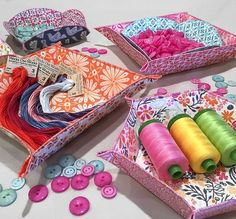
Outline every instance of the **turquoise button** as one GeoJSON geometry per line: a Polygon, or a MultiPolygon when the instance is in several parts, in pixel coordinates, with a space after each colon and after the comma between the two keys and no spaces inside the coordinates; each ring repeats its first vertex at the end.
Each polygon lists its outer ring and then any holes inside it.
{"type": "Polygon", "coordinates": [[[76,159],[73,155],[65,155],[59,158],[59,162],[60,166],[64,167],[71,166],[73,165],[76,159]]]}
{"type": "Polygon", "coordinates": [[[229,94],[225,95],[226,98],[232,100],[230,101],[236,102],[236,95],[232,94],[229,94]]]}
{"type": "Polygon", "coordinates": [[[66,178],[70,178],[76,175],[77,174],[77,170],[76,167],[72,166],[68,166],[64,168],[63,171],[63,176],[68,177],[66,178]]]}
{"type": "Polygon", "coordinates": [[[216,82],[215,85],[217,88],[221,88],[222,87],[227,88],[228,86],[228,84],[224,82],[216,82]]]}
{"type": "Polygon", "coordinates": [[[236,81],[233,81],[231,80],[227,82],[229,86],[235,87],[236,85],[236,81]]]}
{"type": "Polygon", "coordinates": [[[0,185],[0,193],[3,189],[1,183],[0,185]]]}
{"type": "Polygon", "coordinates": [[[98,160],[93,160],[91,161],[87,164],[93,165],[95,168],[94,174],[96,174],[104,170],[104,163],[102,161],[98,160]]]}
{"type": "Polygon", "coordinates": [[[91,53],[90,56],[94,58],[96,58],[100,57],[100,54],[98,53],[91,53]]]}
{"type": "Polygon", "coordinates": [[[15,190],[11,189],[7,189],[3,190],[0,194],[0,206],[3,207],[11,205],[16,199],[17,198],[17,194],[15,190]]]}
{"type": "Polygon", "coordinates": [[[56,177],[61,175],[62,171],[62,167],[61,166],[56,164],[57,165],[51,165],[47,167],[46,168],[44,172],[44,176],[49,179],[52,179],[56,177]]]}
{"type": "Polygon", "coordinates": [[[74,167],[75,165],[76,169],[81,170],[84,165],[86,165],[86,161],[82,159],[77,159],[74,164],[74,167]]]}
{"type": "Polygon", "coordinates": [[[213,77],[212,75],[212,80],[216,82],[224,82],[224,77],[220,75],[214,75],[213,77]]]}
{"type": "Polygon", "coordinates": [[[24,178],[16,178],[12,180],[10,184],[10,188],[14,190],[19,190],[20,189],[25,185],[26,181],[24,178]]]}

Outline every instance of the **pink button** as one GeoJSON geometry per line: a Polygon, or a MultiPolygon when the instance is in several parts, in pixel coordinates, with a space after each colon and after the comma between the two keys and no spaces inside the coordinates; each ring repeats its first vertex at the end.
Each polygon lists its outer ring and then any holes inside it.
{"type": "Polygon", "coordinates": [[[198,85],[198,89],[202,89],[207,91],[211,89],[211,88],[210,84],[206,83],[201,83],[199,84],[198,85]]]}
{"type": "Polygon", "coordinates": [[[45,200],[48,195],[48,188],[44,185],[37,185],[33,187],[32,187],[29,192],[28,195],[29,199],[33,202],[39,202],[45,200]]]}
{"type": "Polygon", "coordinates": [[[223,95],[227,94],[228,92],[227,88],[221,87],[219,88],[217,88],[216,92],[223,95]]]}
{"type": "Polygon", "coordinates": [[[84,47],[80,50],[83,52],[87,52],[89,48],[88,47],[84,47]]]}
{"type": "Polygon", "coordinates": [[[100,49],[99,48],[98,53],[102,55],[103,54],[107,54],[107,50],[105,49],[100,49]]]}
{"type": "Polygon", "coordinates": [[[98,50],[95,48],[89,48],[88,51],[90,53],[96,53],[98,50]]]}
{"type": "Polygon", "coordinates": [[[76,190],[81,190],[86,188],[89,184],[89,177],[85,176],[81,174],[77,174],[79,175],[74,176],[71,181],[71,187],[76,190]]]}
{"type": "Polygon", "coordinates": [[[158,88],[156,94],[154,94],[158,96],[159,95],[163,95],[167,94],[167,90],[164,88],[158,88]]]}
{"type": "Polygon", "coordinates": [[[89,207],[90,209],[90,204],[88,199],[82,196],[79,196],[71,200],[70,204],[69,205],[69,209],[72,214],[77,216],[85,214],[87,211],[88,213],[89,207]]]}
{"type": "Polygon", "coordinates": [[[64,176],[59,176],[55,178],[54,178],[51,183],[51,188],[54,192],[58,193],[66,191],[69,187],[70,183],[68,178],[64,176]]]}
{"type": "Polygon", "coordinates": [[[202,81],[198,78],[192,78],[190,81],[191,83],[196,84],[200,84],[201,82],[202,81]]]}
{"type": "Polygon", "coordinates": [[[87,164],[89,165],[84,165],[81,170],[81,174],[85,176],[92,176],[94,174],[95,168],[93,165],[87,164]]]}
{"type": "Polygon", "coordinates": [[[113,185],[107,185],[103,187],[101,191],[101,193],[103,197],[109,199],[114,198],[117,194],[117,188],[113,185]]]}
{"type": "Polygon", "coordinates": [[[103,171],[98,173],[97,173],[94,178],[94,181],[95,185],[101,188],[105,186],[106,185],[110,185],[112,182],[112,176],[109,172],[105,171],[103,171]]]}

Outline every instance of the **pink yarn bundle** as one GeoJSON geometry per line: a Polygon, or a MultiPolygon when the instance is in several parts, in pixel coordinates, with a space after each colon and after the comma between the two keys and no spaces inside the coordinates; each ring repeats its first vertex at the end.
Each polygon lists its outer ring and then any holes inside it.
{"type": "Polygon", "coordinates": [[[191,50],[201,47],[205,47],[203,43],[199,43],[193,40],[188,39],[184,37],[184,33],[171,29],[163,30],[159,30],[156,32],[151,31],[153,30],[147,29],[146,31],[142,32],[136,36],[130,38],[136,44],[153,60],[158,58],[167,57],[174,55],[191,50]]]}
{"type": "Polygon", "coordinates": [[[165,126],[161,123],[148,121],[146,125],[145,122],[140,128],[139,132],[139,136],[142,143],[144,147],[147,152],[160,179],[167,180],[171,180],[173,176],[170,175],[169,169],[174,166],[178,166],[183,174],[184,172],[188,171],[189,167],[189,162],[176,143],[165,126]]]}

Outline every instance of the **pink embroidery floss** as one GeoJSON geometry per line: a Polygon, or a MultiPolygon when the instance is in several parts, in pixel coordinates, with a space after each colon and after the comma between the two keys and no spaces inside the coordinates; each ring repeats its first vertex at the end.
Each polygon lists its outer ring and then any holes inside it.
{"type": "Polygon", "coordinates": [[[185,172],[189,169],[189,163],[187,159],[179,148],[166,127],[161,123],[157,120],[153,119],[145,122],[140,126],[139,131],[139,136],[141,141],[149,156],[160,179],[166,180],[177,179],[181,178],[185,172]]]}

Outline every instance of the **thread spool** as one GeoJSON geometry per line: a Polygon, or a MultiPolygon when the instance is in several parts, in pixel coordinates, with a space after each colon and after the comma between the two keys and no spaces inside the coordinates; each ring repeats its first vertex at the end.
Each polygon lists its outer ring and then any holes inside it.
{"type": "Polygon", "coordinates": [[[189,168],[189,164],[187,159],[178,147],[165,126],[161,123],[154,119],[147,121],[141,125],[138,132],[140,139],[150,158],[159,176],[159,178],[164,180],[177,179],[181,178],[184,172],[186,172],[189,168]]]}
{"type": "Polygon", "coordinates": [[[188,159],[191,167],[196,173],[200,173],[211,172],[215,170],[216,166],[220,159],[220,154],[218,151],[203,132],[201,130],[191,117],[186,114],[180,114],[170,119],[168,126],[170,133],[176,142],[179,147],[188,159]]]}
{"type": "Polygon", "coordinates": [[[235,164],[236,164],[236,132],[222,119],[220,115],[217,114],[214,110],[210,109],[205,109],[200,111],[195,115],[194,119],[200,128],[209,139],[216,148],[217,148],[221,155],[221,162],[226,166],[231,166],[235,164]]]}

